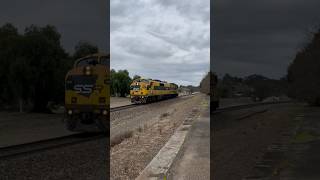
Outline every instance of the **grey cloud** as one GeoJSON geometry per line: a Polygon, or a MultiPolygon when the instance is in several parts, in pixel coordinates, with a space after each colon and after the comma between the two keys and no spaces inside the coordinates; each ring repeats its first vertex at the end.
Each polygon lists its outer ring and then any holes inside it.
{"type": "Polygon", "coordinates": [[[281,1],[275,0],[263,1],[245,0],[241,1],[233,0],[215,0],[213,11],[213,24],[214,32],[213,57],[211,65],[212,69],[220,74],[228,73],[243,76],[249,73],[254,73],[263,74],[270,77],[277,78],[281,77],[285,75],[287,66],[293,59],[297,50],[303,46],[307,39],[306,35],[309,30],[316,25],[320,24],[320,14],[318,10],[320,1],[312,0],[305,1],[303,0],[285,0],[281,1]]]}
{"type": "Polygon", "coordinates": [[[27,26],[34,24],[41,26],[49,24],[56,26],[58,30],[62,35],[62,45],[70,52],[72,52],[76,43],[81,40],[88,41],[98,46],[103,51],[109,51],[109,25],[108,21],[109,9],[107,1],[102,0],[91,2],[93,1],[81,0],[70,0],[66,1],[60,0],[51,1],[31,0],[28,1],[9,0],[2,2],[0,9],[0,17],[1,15],[0,23],[1,25],[7,22],[13,23],[21,32],[27,26]]]}
{"type": "Polygon", "coordinates": [[[209,23],[210,20],[210,16],[207,15],[210,13],[210,9],[209,5],[210,1],[192,0],[177,1],[167,0],[162,0],[160,1],[159,1],[163,6],[172,7],[176,8],[180,13],[186,16],[187,16],[191,19],[196,19],[204,21],[205,23],[209,23]],[[193,16],[196,14],[198,16],[193,16]]]}
{"type": "Polygon", "coordinates": [[[197,7],[208,7],[209,1],[174,1],[167,3],[160,0],[140,1],[129,0],[125,1],[111,0],[111,68],[117,69],[128,69],[132,77],[135,74],[150,78],[155,78],[186,85],[190,84],[199,86],[199,82],[209,69],[210,38],[209,27],[209,22],[205,22],[209,17],[209,11],[199,13],[197,7]]]}

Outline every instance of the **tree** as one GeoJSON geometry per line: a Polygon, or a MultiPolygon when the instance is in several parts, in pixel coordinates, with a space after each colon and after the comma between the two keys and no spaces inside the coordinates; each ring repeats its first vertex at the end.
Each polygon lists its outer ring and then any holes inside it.
{"type": "Polygon", "coordinates": [[[19,111],[23,113],[23,105],[26,100],[28,100],[30,94],[32,89],[29,85],[32,79],[32,74],[26,60],[22,57],[19,57],[11,64],[9,73],[10,72],[8,80],[10,87],[12,87],[12,93],[13,93],[16,100],[18,101],[19,105],[19,111]]]}
{"type": "Polygon", "coordinates": [[[288,68],[288,73],[287,77],[289,84],[289,95],[300,100],[308,102],[313,105],[320,105],[320,78],[319,80],[320,74],[320,29],[314,33],[312,40],[303,48],[299,51],[297,53],[293,61],[288,68]]]}
{"type": "Polygon", "coordinates": [[[80,43],[79,41],[75,47],[75,51],[73,57],[75,58],[73,59],[78,59],[86,56],[91,54],[98,53],[98,51],[99,51],[97,46],[93,45],[88,42],[82,41],[80,41],[80,43]]]}
{"type": "Polygon", "coordinates": [[[111,81],[110,87],[110,91],[111,95],[115,96],[117,92],[115,85],[116,87],[115,83],[116,84],[115,82],[117,81],[115,81],[116,75],[117,72],[113,69],[111,69],[110,74],[110,83],[111,81]]]}
{"type": "Polygon", "coordinates": [[[31,96],[34,106],[34,111],[39,112],[48,112],[47,105],[48,101],[52,101],[56,100],[57,96],[57,92],[63,91],[61,85],[64,81],[64,74],[66,73],[61,73],[60,69],[64,69],[63,66],[64,62],[68,57],[60,43],[60,35],[57,31],[53,26],[46,26],[42,28],[38,27],[33,24],[25,29],[24,38],[24,43],[22,48],[22,52],[23,57],[27,59],[27,63],[30,69],[32,76],[30,79],[29,85],[33,88],[31,96]]]}
{"type": "Polygon", "coordinates": [[[128,93],[129,95],[130,88],[130,84],[132,80],[131,79],[129,75],[129,72],[126,70],[119,70],[116,76],[117,82],[117,88],[119,93],[121,97],[125,97],[128,93]]]}
{"type": "Polygon", "coordinates": [[[142,77],[138,75],[134,75],[132,80],[135,81],[133,80],[139,79],[142,77]]]}
{"type": "Polygon", "coordinates": [[[126,95],[130,93],[130,84],[132,81],[132,80],[129,75],[129,72],[126,70],[119,70],[117,73],[113,68],[111,71],[111,94],[114,95],[120,95],[121,97],[125,97],[126,95]]]}
{"type": "MultiPolygon", "coordinates": [[[[0,105],[8,105],[15,108],[18,103],[21,112],[22,110],[22,105],[27,101],[33,105],[33,111],[40,112],[49,112],[47,105],[49,101],[60,103],[64,103],[64,79],[67,71],[72,67],[73,57],[66,53],[60,42],[61,36],[55,27],[50,25],[40,27],[33,25],[26,27],[24,33],[20,34],[17,29],[11,24],[8,23],[0,27],[0,105]]],[[[98,52],[98,48],[95,46],[85,42],[80,42],[76,47],[75,57],[77,56],[81,57],[89,54],[98,52]]]]}
{"type": "Polygon", "coordinates": [[[207,94],[209,94],[214,90],[209,88],[214,88],[210,86],[210,83],[212,76],[213,73],[212,72],[208,72],[203,78],[200,83],[200,92],[207,94]]]}
{"type": "Polygon", "coordinates": [[[18,51],[20,48],[18,47],[21,41],[21,37],[18,33],[18,30],[11,24],[8,23],[0,27],[0,65],[1,63],[0,70],[0,103],[2,100],[2,103],[7,104],[12,104],[15,102],[14,87],[13,87],[9,85],[10,81],[9,79],[10,75],[10,67],[13,62],[17,59],[18,51]]]}

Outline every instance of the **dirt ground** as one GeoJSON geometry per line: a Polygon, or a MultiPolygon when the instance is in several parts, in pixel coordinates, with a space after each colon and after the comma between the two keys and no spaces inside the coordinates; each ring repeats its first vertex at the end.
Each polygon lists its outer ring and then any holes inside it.
{"type": "Polygon", "coordinates": [[[320,173],[319,169],[320,165],[320,153],[319,155],[320,147],[320,124],[319,120],[320,116],[320,108],[316,107],[304,106],[294,118],[291,123],[293,131],[292,135],[286,138],[286,143],[279,143],[278,147],[268,152],[269,156],[264,155],[263,161],[266,162],[266,160],[270,161],[274,161],[276,152],[282,155],[280,159],[278,158],[277,163],[273,163],[273,168],[272,173],[265,173],[268,171],[256,170],[254,176],[266,177],[264,179],[273,180],[285,179],[288,180],[316,180],[320,179],[320,173]]]}
{"type": "MultiPolygon", "coordinates": [[[[135,110],[139,112],[137,116],[131,116],[125,113],[117,116],[118,118],[113,120],[113,122],[118,121],[128,121],[139,122],[138,126],[133,126],[129,123],[123,123],[131,127],[129,129],[134,129],[132,136],[126,139],[119,144],[112,147],[111,150],[111,179],[135,179],[144,168],[153,158],[168,140],[174,132],[177,127],[182,123],[185,118],[190,117],[196,118],[200,111],[201,104],[207,97],[201,94],[192,97],[160,102],[160,104],[155,104],[141,111],[135,110]],[[139,119],[142,121],[135,121],[135,119],[139,119]]],[[[114,129],[120,125],[122,129],[124,128],[123,124],[113,123],[111,127],[114,129]]],[[[111,131],[111,133],[115,131],[111,131]]]]}
{"type": "Polygon", "coordinates": [[[4,147],[6,146],[20,144],[40,140],[74,134],[66,129],[62,120],[64,115],[58,114],[51,114],[29,113],[5,112],[0,112],[0,147],[4,147]]]}
{"type": "Polygon", "coordinates": [[[282,144],[289,142],[290,138],[293,134],[295,130],[293,120],[297,114],[302,111],[303,106],[300,104],[282,104],[278,105],[269,105],[242,110],[222,113],[211,116],[211,119],[214,123],[213,127],[214,131],[211,135],[213,146],[211,149],[212,156],[211,163],[213,165],[211,175],[215,179],[220,180],[241,179],[257,177],[257,170],[267,169],[268,173],[272,175],[275,165],[266,164],[264,160],[266,156],[274,156],[272,163],[278,164],[281,158],[276,155],[280,155],[276,153],[269,154],[270,149],[277,151],[282,144]]]}

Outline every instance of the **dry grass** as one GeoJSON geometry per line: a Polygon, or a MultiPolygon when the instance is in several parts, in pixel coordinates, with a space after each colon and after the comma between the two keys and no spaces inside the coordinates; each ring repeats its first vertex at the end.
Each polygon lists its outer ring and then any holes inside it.
{"type": "Polygon", "coordinates": [[[167,111],[166,113],[161,114],[160,119],[162,119],[168,117],[170,115],[167,111]]]}
{"type": "Polygon", "coordinates": [[[133,131],[127,131],[125,132],[121,134],[120,134],[112,139],[111,138],[110,146],[112,147],[119,144],[126,139],[131,138],[133,135],[133,131]]]}

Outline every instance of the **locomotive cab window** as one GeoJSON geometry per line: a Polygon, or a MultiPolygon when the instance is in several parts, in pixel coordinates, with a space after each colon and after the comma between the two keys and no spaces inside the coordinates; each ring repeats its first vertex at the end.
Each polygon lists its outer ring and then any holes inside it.
{"type": "Polygon", "coordinates": [[[89,57],[91,58],[86,58],[78,61],[76,65],[76,67],[79,67],[89,65],[95,65],[99,63],[97,57],[89,57]]]}
{"type": "Polygon", "coordinates": [[[140,90],[140,85],[133,85],[135,86],[131,86],[130,89],[133,90],[140,90]]]}

